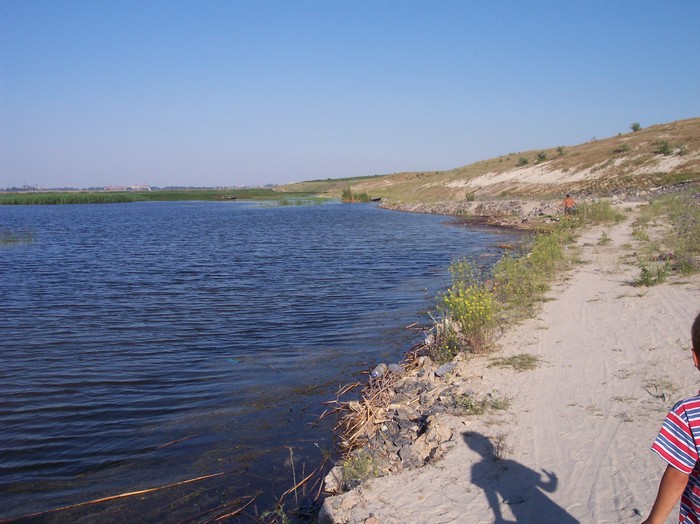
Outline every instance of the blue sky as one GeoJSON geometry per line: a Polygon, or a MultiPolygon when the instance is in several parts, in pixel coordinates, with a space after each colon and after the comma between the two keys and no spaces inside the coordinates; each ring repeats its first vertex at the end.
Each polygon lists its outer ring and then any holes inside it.
{"type": "Polygon", "coordinates": [[[649,125],[700,116],[700,3],[696,0],[545,1],[501,0],[444,1],[322,0],[137,1],[1,0],[0,5],[0,186],[81,187],[136,184],[218,186],[249,185],[391,173],[412,170],[445,170],[511,152],[568,145],[628,132],[631,122],[649,125]]]}

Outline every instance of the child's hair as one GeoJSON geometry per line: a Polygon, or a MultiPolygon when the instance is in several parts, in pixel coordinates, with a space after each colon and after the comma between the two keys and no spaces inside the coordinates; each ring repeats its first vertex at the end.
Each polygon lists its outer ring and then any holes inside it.
{"type": "Polygon", "coordinates": [[[696,317],[691,329],[691,338],[693,346],[693,350],[700,356],[700,313],[696,317]]]}

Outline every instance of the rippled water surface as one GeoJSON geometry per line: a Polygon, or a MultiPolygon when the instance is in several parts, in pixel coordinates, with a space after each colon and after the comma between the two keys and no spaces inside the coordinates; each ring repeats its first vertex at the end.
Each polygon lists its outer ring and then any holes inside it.
{"type": "Polygon", "coordinates": [[[0,207],[0,229],[28,230],[35,235],[35,242],[0,247],[0,518],[24,515],[129,491],[163,486],[209,474],[225,473],[208,480],[42,516],[44,521],[205,521],[215,508],[259,491],[258,510],[290,487],[293,475],[313,468],[332,445],[327,425],[314,423],[341,384],[352,381],[379,361],[397,362],[417,336],[403,327],[423,320],[439,289],[448,283],[450,260],[469,254],[495,261],[497,243],[510,240],[508,234],[450,224],[447,217],[389,212],[370,205],[329,204],[305,207],[270,207],[253,203],[174,202],[107,205],[0,207]]]}

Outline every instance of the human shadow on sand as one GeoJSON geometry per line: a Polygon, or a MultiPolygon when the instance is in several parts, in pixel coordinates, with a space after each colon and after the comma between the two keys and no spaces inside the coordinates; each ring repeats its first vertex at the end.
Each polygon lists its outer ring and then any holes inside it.
{"type": "Polygon", "coordinates": [[[472,466],[471,475],[471,482],[483,490],[495,517],[494,524],[505,524],[515,522],[522,524],[539,524],[544,523],[573,524],[579,522],[546,496],[542,490],[552,493],[557,489],[558,483],[557,474],[544,470],[541,474],[515,461],[502,458],[503,450],[497,449],[489,438],[477,432],[467,432],[462,436],[469,447],[481,455],[482,460],[472,466]],[[504,505],[508,506],[516,521],[506,520],[502,512],[504,505]]]}

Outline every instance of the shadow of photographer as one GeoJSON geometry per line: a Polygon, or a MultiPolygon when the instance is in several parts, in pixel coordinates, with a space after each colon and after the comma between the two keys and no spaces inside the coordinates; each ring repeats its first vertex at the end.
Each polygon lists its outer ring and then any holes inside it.
{"type": "Polygon", "coordinates": [[[471,471],[471,482],[483,490],[495,517],[494,524],[505,524],[514,522],[504,518],[502,511],[504,505],[508,506],[518,524],[539,524],[543,523],[574,524],[580,522],[562,508],[548,498],[542,491],[552,493],[557,490],[558,480],[555,473],[544,470],[540,473],[512,460],[502,458],[503,448],[498,449],[488,437],[476,432],[467,432],[462,435],[467,445],[482,456],[482,460],[473,465],[471,471]]]}

